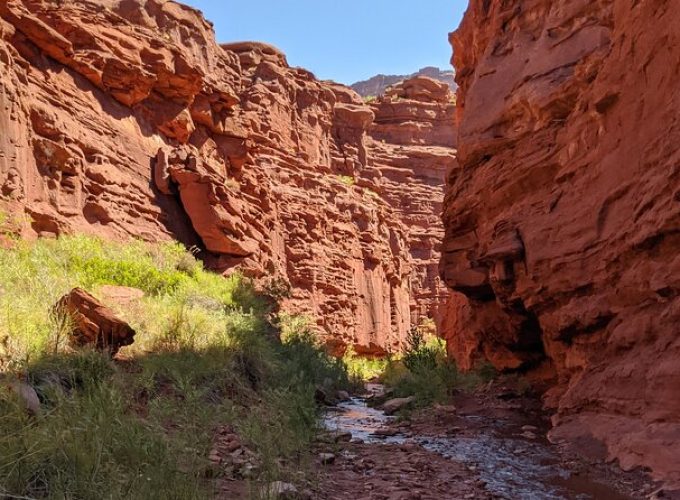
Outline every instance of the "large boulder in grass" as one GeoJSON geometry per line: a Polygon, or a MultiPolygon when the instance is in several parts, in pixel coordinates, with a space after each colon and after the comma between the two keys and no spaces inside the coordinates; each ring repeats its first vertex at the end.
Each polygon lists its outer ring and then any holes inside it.
{"type": "Polygon", "coordinates": [[[12,380],[6,384],[9,391],[15,395],[28,413],[30,415],[35,416],[40,414],[41,408],[40,400],[36,391],[32,386],[25,382],[20,380],[12,380]]]}
{"type": "Polygon", "coordinates": [[[113,356],[122,347],[132,344],[136,333],[127,323],[116,316],[112,311],[83,289],[75,288],[59,300],[55,307],[56,312],[64,315],[72,321],[70,336],[71,345],[80,346],[90,345],[100,350],[110,352],[113,356]]]}

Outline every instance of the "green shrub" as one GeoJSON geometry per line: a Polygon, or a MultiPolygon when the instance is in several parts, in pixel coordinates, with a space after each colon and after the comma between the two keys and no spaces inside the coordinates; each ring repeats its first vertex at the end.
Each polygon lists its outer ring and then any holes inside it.
{"type": "Polygon", "coordinates": [[[139,418],[130,408],[131,399],[127,389],[134,383],[108,357],[98,352],[83,350],[72,353],[46,356],[28,367],[28,378],[43,401],[43,412],[30,419],[11,393],[0,391],[0,423],[3,431],[0,440],[0,486],[8,493],[38,498],[102,498],[102,492],[106,492],[106,498],[192,498],[205,493],[205,485],[200,485],[197,475],[184,475],[175,459],[178,455],[158,421],[139,418]]]}
{"type": "Polygon", "coordinates": [[[454,361],[447,357],[444,340],[431,336],[428,340],[422,328],[414,328],[409,332],[407,347],[401,359],[397,360],[392,360],[387,364],[382,379],[385,384],[394,389],[395,397],[405,397],[414,396],[416,400],[416,406],[422,407],[430,405],[436,402],[444,402],[451,398],[454,392],[460,390],[472,390],[495,376],[494,370],[484,365],[480,370],[464,373],[460,372],[454,361]]]}
{"type": "Polygon", "coordinates": [[[407,339],[407,348],[402,359],[405,366],[410,372],[414,373],[429,372],[437,368],[438,359],[445,355],[443,341],[434,337],[430,343],[426,343],[424,335],[417,327],[413,327],[409,332],[407,339]]]}
{"type": "Polygon", "coordinates": [[[338,390],[347,389],[350,385],[349,375],[346,367],[342,360],[334,357],[325,352],[322,346],[318,344],[313,333],[308,330],[301,330],[296,334],[288,336],[280,347],[281,357],[286,360],[281,375],[280,379],[285,380],[288,386],[306,384],[312,384],[316,388],[320,388],[331,393],[338,390]]]}
{"type": "Polygon", "coordinates": [[[353,381],[353,385],[360,385],[367,381],[380,378],[388,365],[388,358],[369,358],[358,356],[354,353],[352,349],[348,349],[343,357],[343,361],[345,365],[350,377],[353,381]]]}

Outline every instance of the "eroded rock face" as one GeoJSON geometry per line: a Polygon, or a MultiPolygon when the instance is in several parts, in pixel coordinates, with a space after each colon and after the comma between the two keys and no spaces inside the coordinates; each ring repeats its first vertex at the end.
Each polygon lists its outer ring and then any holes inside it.
{"type": "MultiPolygon", "coordinates": [[[[369,149],[378,181],[376,191],[392,208],[407,232],[407,245],[411,260],[411,319],[418,324],[426,318],[432,318],[440,328],[446,302],[450,294],[439,277],[438,268],[443,232],[440,216],[442,210],[444,178],[456,165],[456,152],[455,148],[457,132],[454,99],[446,84],[424,77],[416,77],[391,87],[387,95],[371,103],[375,118],[368,131],[371,138],[369,149]],[[414,92],[410,89],[426,89],[414,92]]],[[[362,177],[373,176],[369,168],[362,177]]]]}
{"type": "Polygon", "coordinates": [[[446,323],[451,354],[468,367],[484,356],[503,369],[525,368],[548,363],[554,367],[557,383],[547,395],[547,403],[556,408],[554,439],[571,439],[583,444],[594,438],[605,443],[608,457],[619,459],[623,467],[648,466],[659,476],[680,483],[680,334],[680,124],[680,29],[677,0],[650,2],[587,1],[555,2],[516,0],[504,3],[473,0],[461,26],[452,36],[459,87],[459,166],[450,173],[445,203],[442,277],[457,294],[451,298],[446,323]]]}
{"type": "Polygon", "coordinates": [[[336,354],[350,346],[359,353],[378,354],[399,349],[412,323],[435,316],[446,293],[435,272],[442,227],[435,218],[443,197],[443,178],[455,160],[451,133],[452,106],[438,98],[403,96],[390,105],[368,106],[348,87],[317,81],[309,71],[289,67],[282,52],[263,43],[216,44],[211,26],[195,10],[167,0],[9,0],[0,4],[0,204],[0,209],[27,214],[24,236],[51,236],[81,231],[114,238],[175,239],[200,248],[212,268],[229,273],[238,268],[271,287],[292,291],[283,306],[286,311],[309,315],[336,354]]]}

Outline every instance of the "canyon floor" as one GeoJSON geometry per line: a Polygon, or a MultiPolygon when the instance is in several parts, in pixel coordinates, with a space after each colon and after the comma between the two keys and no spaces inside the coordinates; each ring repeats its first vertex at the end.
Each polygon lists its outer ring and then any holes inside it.
{"type": "Polygon", "coordinates": [[[662,486],[680,488],[680,89],[680,0],[628,1],[471,0],[459,27],[450,35],[457,88],[420,74],[364,98],[352,89],[291,65],[282,50],[261,41],[219,43],[214,26],[199,10],[170,0],[0,0],[0,498],[192,500],[212,497],[214,486],[227,498],[296,498],[449,498],[566,499],[673,498],[662,486]],[[361,386],[343,360],[385,358],[388,369],[401,370],[401,386],[381,377],[397,398],[413,397],[418,410],[389,418],[371,407],[377,396],[361,395],[336,406],[319,406],[318,391],[334,394],[361,386]],[[317,437],[319,414],[325,411],[327,422],[343,422],[348,441],[317,437]],[[488,365],[496,376],[464,389],[461,381],[488,365]],[[511,376],[541,377],[540,398],[511,376]],[[439,347],[410,343],[415,332],[439,347]]]}
{"type": "MultiPolygon", "coordinates": [[[[385,388],[380,384],[367,384],[366,393],[327,409],[324,425],[328,433],[321,436],[314,448],[317,459],[310,473],[300,474],[306,487],[287,492],[288,483],[276,483],[282,489],[275,498],[396,500],[445,499],[599,500],[619,500],[677,498],[674,493],[666,491],[639,469],[625,473],[617,465],[606,463],[599,454],[603,450],[595,443],[580,443],[578,454],[562,445],[550,443],[546,436],[550,426],[549,419],[536,395],[526,393],[523,385],[515,380],[499,380],[473,392],[461,392],[450,402],[392,417],[371,406],[385,388]]],[[[230,483],[223,489],[221,499],[248,494],[245,484],[230,483]]]]}

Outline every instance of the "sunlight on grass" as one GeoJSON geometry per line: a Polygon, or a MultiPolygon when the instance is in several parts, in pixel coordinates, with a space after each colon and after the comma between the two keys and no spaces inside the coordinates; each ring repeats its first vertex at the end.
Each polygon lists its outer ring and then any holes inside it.
{"type": "Polygon", "coordinates": [[[389,362],[389,360],[385,358],[377,358],[373,359],[357,356],[351,348],[348,349],[343,357],[343,361],[347,367],[348,372],[353,379],[360,381],[369,381],[379,378],[384,372],[389,362]]]}
{"type": "Polygon", "coordinates": [[[239,274],[226,278],[204,271],[202,264],[178,244],[115,243],[84,236],[67,236],[56,240],[16,241],[8,248],[0,248],[0,376],[8,380],[19,378],[34,387],[42,403],[41,414],[30,418],[8,384],[0,383],[0,496],[8,494],[38,498],[81,498],[85,499],[112,498],[210,498],[213,494],[211,477],[218,475],[208,458],[217,428],[228,423],[260,457],[250,480],[274,480],[289,475],[285,459],[301,461],[316,431],[318,411],[314,401],[314,387],[345,388],[350,382],[343,364],[324,353],[308,334],[303,318],[284,317],[286,341],[279,344],[277,327],[272,322],[273,301],[260,295],[239,274]],[[103,285],[135,287],[145,295],[128,303],[108,304],[138,332],[134,345],[122,349],[116,362],[104,354],[85,349],[72,349],[66,343],[68,323],[54,313],[52,304],[76,285],[102,297],[103,285]]]}

